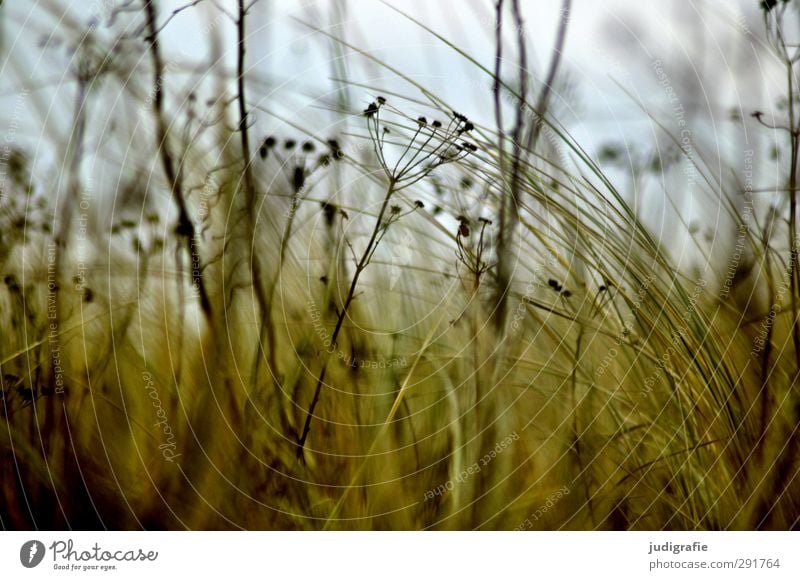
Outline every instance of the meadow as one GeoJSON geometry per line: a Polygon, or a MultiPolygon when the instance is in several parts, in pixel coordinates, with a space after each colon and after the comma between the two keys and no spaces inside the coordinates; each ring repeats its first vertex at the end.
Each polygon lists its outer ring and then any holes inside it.
{"type": "MultiPolygon", "coordinates": [[[[468,91],[483,92],[492,108],[474,112],[469,101],[452,102],[334,27],[298,22],[312,38],[330,48],[331,76],[341,88],[316,95],[313,106],[335,120],[323,125],[282,110],[249,69],[250,50],[262,32],[250,17],[256,3],[220,3],[109,2],[78,10],[46,1],[40,29],[47,59],[63,61],[61,88],[52,98],[14,76],[12,36],[4,36],[5,88],[14,80],[14,97],[0,116],[4,133],[0,209],[0,426],[0,523],[4,529],[577,530],[788,530],[800,526],[800,344],[796,196],[800,141],[794,51],[785,34],[796,18],[795,2],[763,3],[759,44],[785,78],[782,105],[744,112],[739,120],[776,144],[772,161],[756,146],[746,147],[738,162],[721,169],[692,131],[689,115],[643,111],[657,128],[660,144],[636,176],[670,188],[676,175],[695,184],[696,194],[713,209],[703,220],[686,217],[666,232],[647,220],[629,179],[632,151],[624,146],[587,150],[558,116],[562,49],[570,41],[569,18],[561,18],[540,75],[529,72],[524,16],[518,0],[488,3],[496,59],[476,59],[435,26],[397,8],[384,9],[392,21],[412,23],[426,39],[470,69],[468,91]],[[190,67],[167,49],[171,25],[196,12],[207,40],[208,65],[190,67]],[[680,238],[694,244],[696,259],[682,260],[673,252],[680,238]],[[31,146],[16,134],[23,123],[40,128],[31,146]],[[767,194],[751,176],[757,167],[773,181],[767,194]],[[349,59],[381,72],[361,75],[349,59]]],[[[651,64],[653,79],[680,101],[667,60],[651,64]]]]}

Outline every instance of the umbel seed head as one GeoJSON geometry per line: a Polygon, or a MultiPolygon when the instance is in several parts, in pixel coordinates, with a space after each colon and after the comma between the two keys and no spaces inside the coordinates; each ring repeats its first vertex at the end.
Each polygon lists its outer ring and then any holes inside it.
{"type": "Polygon", "coordinates": [[[363,111],[370,137],[374,141],[376,153],[386,175],[394,184],[397,191],[409,187],[430,175],[437,168],[443,165],[462,160],[478,149],[475,145],[466,141],[459,142],[463,134],[475,127],[464,115],[453,111],[453,117],[446,125],[436,119],[430,123],[424,115],[413,119],[392,108],[387,110],[388,116],[394,115],[417,125],[405,144],[401,142],[407,136],[403,131],[411,128],[400,123],[396,124],[400,128],[397,132],[392,125],[391,133],[400,135],[391,142],[386,140],[386,135],[390,133],[388,123],[380,115],[380,107],[387,101],[379,97],[363,111]],[[402,152],[398,159],[387,162],[386,151],[398,146],[402,152]]]}

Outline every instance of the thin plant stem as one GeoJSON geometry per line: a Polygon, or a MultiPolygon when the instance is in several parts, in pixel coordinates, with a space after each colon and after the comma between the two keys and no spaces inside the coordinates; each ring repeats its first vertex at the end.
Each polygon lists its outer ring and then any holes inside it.
{"type": "Polygon", "coordinates": [[[169,183],[174,202],[178,209],[178,223],[176,229],[178,236],[184,238],[190,261],[190,266],[193,284],[199,295],[202,310],[208,318],[211,314],[211,304],[202,275],[203,268],[198,246],[194,225],[188,213],[181,181],[175,167],[175,163],[169,148],[168,137],[168,126],[164,111],[164,96],[162,88],[164,81],[164,65],[160,50],[158,31],[156,26],[157,8],[154,0],[146,0],[144,4],[154,76],[154,86],[153,111],[155,116],[157,145],[165,174],[169,183]]]}
{"type": "MultiPolygon", "coordinates": [[[[391,198],[395,191],[396,180],[390,179],[383,201],[382,205],[370,238],[356,266],[346,298],[340,311],[331,338],[331,348],[336,348],[337,341],[355,294],[359,278],[368,265],[377,245],[379,235],[384,223],[384,216],[391,198]]],[[[303,429],[298,441],[297,455],[302,458],[304,448],[310,429],[315,410],[318,404],[328,365],[328,359],[326,359],[319,374],[311,403],[307,411],[303,429]]]]}

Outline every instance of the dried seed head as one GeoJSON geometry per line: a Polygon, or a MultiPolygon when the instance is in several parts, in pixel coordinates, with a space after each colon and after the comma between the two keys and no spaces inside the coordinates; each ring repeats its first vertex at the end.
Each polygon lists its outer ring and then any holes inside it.
{"type": "Polygon", "coordinates": [[[302,150],[307,153],[313,152],[315,148],[314,143],[310,141],[305,141],[302,146],[302,150]]]}
{"type": "Polygon", "coordinates": [[[285,150],[286,149],[293,149],[296,145],[296,141],[292,139],[287,139],[284,143],[285,150]]]}
{"type": "Polygon", "coordinates": [[[374,102],[371,102],[363,112],[364,116],[369,118],[373,116],[378,112],[379,106],[379,105],[374,102]]]}
{"type": "Polygon", "coordinates": [[[766,12],[770,11],[778,4],[778,0],[763,0],[760,4],[761,8],[766,12]]]}
{"type": "Polygon", "coordinates": [[[305,172],[305,168],[301,166],[296,166],[293,171],[292,184],[296,192],[303,188],[306,176],[305,172]]]}
{"type": "Polygon", "coordinates": [[[387,102],[386,101],[385,97],[382,96],[378,96],[377,99],[376,99],[379,105],[383,105],[387,102]]]}
{"type": "Polygon", "coordinates": [[[333,222],[336,214],[337,206],[329,202],[321,202],[322,209],[325,217],[326,223],[329,227],[333,225],[333,222]]]}
{"type": "Polygon", "coordinates": [[[344,158],[344,152],[342,151],[338,142],[336,139],[328,139],[327,143],[330,149],[330,153],[334,160],[339,160],[344,158]]]}

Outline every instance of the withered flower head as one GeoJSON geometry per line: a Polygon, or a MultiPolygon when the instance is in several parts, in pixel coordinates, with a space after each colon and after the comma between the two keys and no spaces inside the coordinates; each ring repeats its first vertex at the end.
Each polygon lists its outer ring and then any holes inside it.
{"type": "Polygon", "coordinates": [[[378,112],[379,106],[379,105],[374,102],[371,102],[363,112],[363,115],[368,118],[373,116],[378,112]]]}

